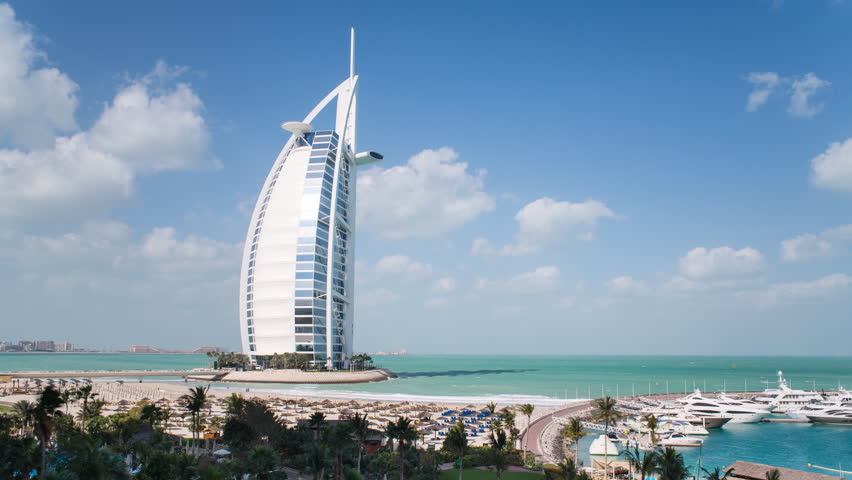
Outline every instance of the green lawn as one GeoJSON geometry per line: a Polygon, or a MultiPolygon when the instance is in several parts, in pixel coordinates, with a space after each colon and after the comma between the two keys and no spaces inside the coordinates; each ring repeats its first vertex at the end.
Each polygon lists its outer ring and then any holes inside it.
{"type": "Polygon", "coordinates": [[[12,411],[12,408],[7,406],[1,405],[0,406],[0,412],[8,412],[12,411]]]}
{"type": "MultiPolygon", "coordinates": [[[[463,470],[463,480],[492,480],[496,479],[496,472],[470,468],[463,470]]],[[[505,480],[540,480],[544,478],[544,474],[539,474],[523,472],[504,472],[503,476],[505,480]]],[[[458,480],[458,470],[455,469],[441,471],[441,480],[458,480]]]]}

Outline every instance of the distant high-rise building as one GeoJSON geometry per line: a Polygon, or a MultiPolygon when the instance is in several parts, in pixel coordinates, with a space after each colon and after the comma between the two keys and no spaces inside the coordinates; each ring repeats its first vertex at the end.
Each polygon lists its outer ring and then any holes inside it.
{"type": "Polygon", "coordinates": [[[192,350],[191,353],[196,354],[205,354],[211,352],[218,352],[222,350],[217,346],[202,346],[192,350]]]}
{"type": "Polygon", "coordinates": [[[55,345],[53,341],[36,341],[34,350],[38,351],[47,352],[51,352],[55,350],[55,345]]]}
{"type": "Polygon", "coordinates": [[[18,342],[18,344],[21,349],[21,351],[31,351],[35,350],[36,344],[35,346],[35,342],[22,340],[18,342]]]}
{"type": "Polygon", "coordinates": [[[350,55],[350,75],[334,89],[300,122],[286,122],[281,126],[292,134],[276,159],[262,188],[253,212],[246,239],[242,265],[239,298],[240,324],[243,351],[255,361],[277,353],[297,352],[311,355],[312,363],[341,368],[352,354],[354,299],[353,287],[356,167],[383,159],[377,152],[356,153],[356,120],[358,76],[354,75],[354,30],[350,55]],[[314,130],[310,124],[332,101],[336,99],[336,122],[333,130],[314,130]]]}
{"type": "Polygon", "coordinates": [[[72,352],[73,350],[73,345],[69,342],[59,342],[55,343],[55,351],[58,352],[72,352]]]}

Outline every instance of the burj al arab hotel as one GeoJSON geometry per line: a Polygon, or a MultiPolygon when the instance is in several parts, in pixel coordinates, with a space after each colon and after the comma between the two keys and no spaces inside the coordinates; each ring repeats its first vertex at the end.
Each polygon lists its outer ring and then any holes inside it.
{"type": "Polygon", "coordinates": [[[275,160],[264,183],[253,211],[246,238],[241,270],[239,300],[242,349],[254,362],[277,353],[304,353],[312,356],[313,363],[331,368],[342,368],[352,355],[354,299],[353,283],[356,181],[356,167],[381,160],[383,155],[373,152],[356,153],[358,75],[354,75],[354,29],[351,40],[349,76],[320,101],[303,120],[282,123],[282,128],[292,134],[275,160]],[[337,105],[334,129],[316,130],[311,124],[320,112],[333,103],[337,105]]]}

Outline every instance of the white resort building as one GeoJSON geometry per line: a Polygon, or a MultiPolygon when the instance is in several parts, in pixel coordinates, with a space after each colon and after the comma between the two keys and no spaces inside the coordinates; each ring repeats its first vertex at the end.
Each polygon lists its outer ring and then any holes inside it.
{"type": "Polygon", "coordinates": [[[383,159],[377,152],[356,153],[356,121],[358,76],[354,75],[354,29],[350,54],[350,75],[334,89],[300,122],[285,122],[281,128],[293,133],[278,155],[262,187],[252,215],[245,243],[239,289],[241,339],[243,351],[256,362],[276,353],[303,353],[312,355],[314,363],[331,368],[343,368],[353,351],[355,194],[356,167],[383,159]],[[333,129],[314,130],[310,123],[333,101],[336,106],[336,121],[333,129]]]}

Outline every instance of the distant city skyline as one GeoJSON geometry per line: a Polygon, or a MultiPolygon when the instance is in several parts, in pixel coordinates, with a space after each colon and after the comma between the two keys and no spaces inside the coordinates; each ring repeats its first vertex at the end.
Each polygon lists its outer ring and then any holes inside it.
{"type": "Polygon", "coordinates": [[[98,348],[143,344],[178,350],[211,343],[231,352],[241,350],[237,293],[246,229],[272,159],[288,140],[280,122],[301,118],[348,73],[349,27],[358,31],[359,145],[381,147],[385,162],[358,170],[355,351],[406,350],[412,353],[594,354],[598,353],[848,355],[852,295],[852,64],[846,61],[852,10],[850,2],[745,0],[694,4],[672,1],[624,2],[478,6],[436,2],[413,9],[388,2],[368,5],[335,4],[319,19],[310,4],[205,5],[23,2],[0,3],[0,99],[0,137],[0,322],[7,338],[49,337],[98,348]]]}

